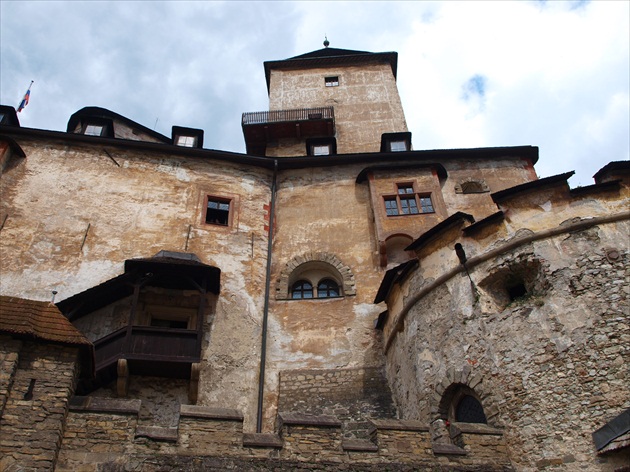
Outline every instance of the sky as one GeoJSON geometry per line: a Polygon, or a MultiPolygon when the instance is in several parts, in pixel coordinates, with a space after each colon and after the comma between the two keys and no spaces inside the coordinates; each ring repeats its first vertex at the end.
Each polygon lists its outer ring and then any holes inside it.
{"type": "Polygon", "coordinates": [[[172,125],[203,128],[205,148],[245,153],[240,114],[269,109],[263,61],[284,59],[322,48],[326,36],[331,47],[374,52],[398,51],[398,87],[415,150],[534,145],[541,149],[536,171],[540,177],[576,170],[569,183],[574,187],[593,184],[592,175],[608,162],[630,159],[630,2],[624,0],[568,1],[323,2],[170,1],[0,1],[0,104],[17,107],[32,79],[30,104],[18,115],[23,127],[65,131],[70,115],[86,106],[104,107],[170,137],[172,125]]]}

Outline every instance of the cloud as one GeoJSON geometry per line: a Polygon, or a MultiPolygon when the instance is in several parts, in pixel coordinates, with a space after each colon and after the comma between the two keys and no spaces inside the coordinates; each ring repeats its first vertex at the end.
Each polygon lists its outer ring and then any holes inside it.
{"type": "Polygon", "coordinates": [[[20,116],[22,126],[63,130],[71,114],[85,106],[103,106],[151,128],[169,136],[173,124],[204,129],[206,147],[245,152],[240,120],[241,112],[266,110],[269,105],[262,61],[282,59],[321,48],[325,34],[334,48],[399,52],[398,85],[415,149],[522,145],[540,145],[539,175],[543,176],[575,169],[583,185],[609,160],[629,159],[628,117],[630,80],[628,42],[629,2],[186,2],[151,2],[7,1],[0,3],[0,103],[16,106],[31,80],[35,80],[29,105],[20,116]]]}

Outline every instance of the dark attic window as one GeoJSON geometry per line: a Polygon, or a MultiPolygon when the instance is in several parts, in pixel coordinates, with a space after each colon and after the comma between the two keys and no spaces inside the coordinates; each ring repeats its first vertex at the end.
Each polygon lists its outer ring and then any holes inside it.
{"type": "Polygon", "coordinates": [[[205,222],[208,224],[212,224],[224,226],[229,226],[230,208],[230,200],[217,198],[208,195],[207,200],[205,222]]]}
{"type": "Polygon", "coordinates": [[[332,76],[328,77],[325,77],[325,86],[328,87],[335,87],[339,86],[339,77],[337,76],[332,76]]]}

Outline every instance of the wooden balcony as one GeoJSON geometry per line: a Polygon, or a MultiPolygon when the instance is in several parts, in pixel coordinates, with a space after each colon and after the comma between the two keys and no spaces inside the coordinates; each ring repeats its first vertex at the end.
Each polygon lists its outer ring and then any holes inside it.
{"type": "Polygon", "coordinates": [[[317,108],[309,108],[286,110],[275,110],[259,112],[243,113],[242,118],[242,126],[247,148],[249,154],[264,156],[266,147],[269,143],[276,143],[280,139],[293,138],[302,139],[318,137],[333,137],[335,132],[334,107],[319,107],[317,108]]]}
{"type": "Polygon", "coordinates": [[[124,327],[94,342],[96,370],[97,374],[111,368],[121,359],[127,359],[133,372],[163,376],[185,377],[190,370],[190,365],[200,360],[200,339],[196,330],[179,329],[144,326],[132,326],[130,330],[124,327]]]}

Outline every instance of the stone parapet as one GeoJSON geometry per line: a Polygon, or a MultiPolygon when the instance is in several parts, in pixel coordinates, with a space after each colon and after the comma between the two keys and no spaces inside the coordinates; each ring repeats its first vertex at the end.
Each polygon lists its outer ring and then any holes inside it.
{"type": "Polygon", "coordinates": [[[369,470],[372,466],[384,470],[398,471],[441,466],[440,470],[487,471],[511,470],[503,441],[502,431],[488,426],[459,423],[451,425],[451,434],[458,445],[433,443],[429,426],[418,421],[394,419],[370,420],[370,439],[343,438],[342,421],[331,415],[311,415],[293,412],[279,413],[277,433],[243,433],[243,415],[237,410],[188,405],[181,405],[179,422],[176,428],[139,424],[140,401],[131,400],[73,397],[56,471],[91,471],[133,465],[139,470],[154,471],[152,464],[172,464],[176,467],[185,467],[184,462],[193,457],[192,470],[198,470],[198,464],[238,464],[239,470],[276,470],[280,468],[314,470],[369,470]]]}

